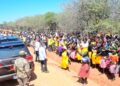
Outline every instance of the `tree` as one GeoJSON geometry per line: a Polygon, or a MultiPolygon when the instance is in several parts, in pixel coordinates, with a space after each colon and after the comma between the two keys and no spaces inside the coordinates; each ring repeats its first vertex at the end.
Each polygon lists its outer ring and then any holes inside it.
{"type": "Polygon", "coordinates": [[[113,31],[113,32],[117,32],[120,28],[120,8],[120,0],[70,0],[70,2],[64,5],[64,9],[63,12],[57,14],[53,12],[49,12],[42,15],[38,15],[30,17],[26,17],[18,20],[16,22],[12,22],[6,23],[7,25],[16,26],[16,25],[20,27],[22,26],[25,29],[30,27],[37,31],[38,30],[47,30],[49,27],[49,30],[55,30],[59,28],[61,30],[65,32],[78,31],[85,32],[97,30],[100,31],[104,29],[104,31],[114,30],[113,31]]]}

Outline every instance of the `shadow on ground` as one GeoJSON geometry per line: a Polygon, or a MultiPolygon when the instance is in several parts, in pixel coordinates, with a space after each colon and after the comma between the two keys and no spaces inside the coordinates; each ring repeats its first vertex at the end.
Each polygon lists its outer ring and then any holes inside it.
{"type": "Polygon", "coordinates": [[[37,77],[35,73],[32,73],[32,75],[30,81],[33,81],[37,79],[37,77]]]}

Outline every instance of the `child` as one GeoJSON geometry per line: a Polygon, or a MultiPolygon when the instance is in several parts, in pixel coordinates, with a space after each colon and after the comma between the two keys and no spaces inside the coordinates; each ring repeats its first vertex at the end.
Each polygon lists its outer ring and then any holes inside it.
{"type": "Polygon", "coordinates": [[[82,57],[82,63],[78,76],[79,77],[78,82],[80,82],[84,85],[87,84],[87,79],[89,75],[90,68],[89,61],[88,59],[84,57],[83,59],[82,57]]]}

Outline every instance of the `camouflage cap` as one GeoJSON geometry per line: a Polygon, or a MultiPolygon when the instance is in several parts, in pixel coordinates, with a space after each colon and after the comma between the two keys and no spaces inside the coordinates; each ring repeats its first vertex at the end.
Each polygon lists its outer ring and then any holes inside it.
{"type": "Polygon", "coordinates": [[[20,51],[19,54],[21,56],[25,56],[27,53],[24,51],[20,51]]]}

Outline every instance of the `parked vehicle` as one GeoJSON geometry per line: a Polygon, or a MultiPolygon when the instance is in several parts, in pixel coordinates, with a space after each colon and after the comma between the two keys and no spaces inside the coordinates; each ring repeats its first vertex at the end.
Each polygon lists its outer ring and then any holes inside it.
{"type": "Polygon", "coordinates": [[[29,61],[32,72],[31,71],[31,75],[34,70],[34,65],[33,58],[25,44],[18,38],[14,36],[0,36],[0,81],[3,81],[11,79],[16,79],[16,74],[14,70],[14,60],[15,62],[16,58],[19,58],[19,51],[24,50],[26,52],[27,52],[26,60],[27,59],[29,61]]]}

